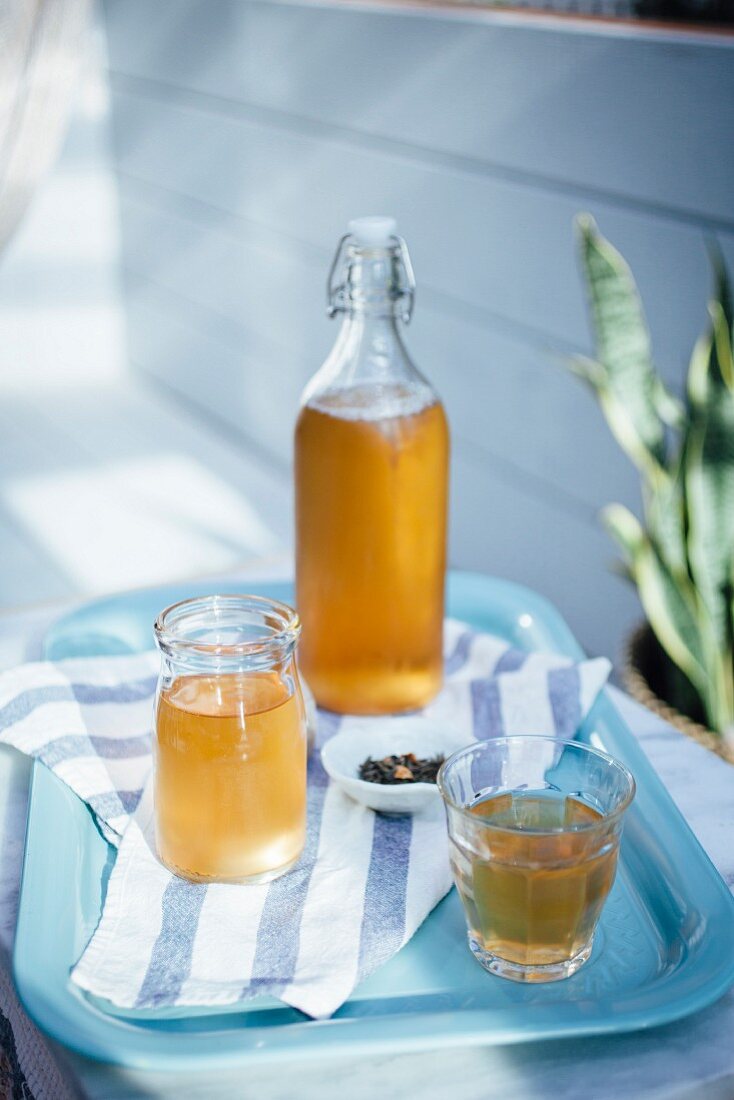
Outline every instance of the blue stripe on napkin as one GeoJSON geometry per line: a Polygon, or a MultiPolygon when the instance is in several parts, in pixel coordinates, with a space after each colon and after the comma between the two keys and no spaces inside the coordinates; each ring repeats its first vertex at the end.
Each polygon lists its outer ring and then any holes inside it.
{"type": "Polygon", "coordinates": [[[390,817],[377,813],[374,818],[372,850],[366,885],[358,965],[359,981],[371,973],[399,949],[405,936],[406,895],[413,821],[411,816],[390,817]]]}
{"type": "Polygon", "coordinates": [[[144,734],[139,736],[125,737],[103,737],[92,735],[63,735],[48,742],[39,752],[39,757],[47,766],[52,768],[62,761],[87,756],[97,756],[107,759],[125,759],[149,755],[151,751],[151,734],[144,734]]]}
{"type": "Polygon", "coordinates": [[[578,666],[568,666],[549,670],[547,675],[549,699],[554,721],[555,733],[557,737],[573,738],[582,720],[581,695],[581,684],[578,666]]]}
{"type": "Polygon", "coordinates": [[[275,995],[291,983],[295,975],[299,952],[301,919],[318,852],[323,808],[329,781],[318,756],[314,754],[309,761],[308,770],[307,823],[304,851],[298,864],[294,870],[270,884],[259,926],[251,979],[243,991],[243,997],[266,988],[275,995]]]}
{"type": "Polygon", "coordinates": [[[471,649],[472,642],[477,635],[475,631],[471,630],[466,630],[459,635],[452,652],[444,661],[444,673],[446,677],[455,675],[468,661],[471,649]]]}
{"type": "Polygon", "coordinates": [[[77,683],[70,685],[75,699],[79,704],[92,705],[107,703],[123,704],[142,701],[149,697],[154,695],[157,684],[157,674],[134,681],[113,685],[106,685],[77,683]]]}
{"type": "Polygon", "coordinates": [[[28,689],[18,694],[0,709],[0,732],[29,716],[34,710],[41,706],[61,702],[76,702],[84,705],[107,704],[123,704],[143,701],[155,693],[157,677],[153,676],[114,685],[99,685],[83,683],[56,684],[28,689]]]}
{"type": "Polygon", "coordinates": [[[186,881],[171,875],[162,899],[162,920],[160,932],[152,950],[149,964],[136,1003],[137,1008],[150,1008],[175,1002],[186,979],[190,974],[194,943],[200,915],[207,889],[207,885],[186,881]]]}
{"type": "Polygon", "coordinates": [[[86,800],[91,809],[102,821],[107,822],[116,818],[134,813],[139,803],[143,792],[141,788],[137,790],[112,790],[99,794],[88,796],[86,800]]]}
{"type": "Polygon", "coordinates": [[[529,656],[528,652],[516,649],[507,649],[500,657],[494,668],[494,675],[516,671],[523,667],[529,656]]]}
{"type": "Polygon", "coordinates": [[[499,685],[495,679],[479,679],[471,682],[470,687],[473,727],[473,732],[475,739],[480,740],[503,736],[504,730],[499,685]]]}

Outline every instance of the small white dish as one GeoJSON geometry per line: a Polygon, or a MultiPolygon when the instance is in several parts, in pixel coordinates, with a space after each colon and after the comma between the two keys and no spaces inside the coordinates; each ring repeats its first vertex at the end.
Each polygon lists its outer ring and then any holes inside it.
{"type": "Polygon", "coordinates": [[[436,784],[423,782],[383,785],[359,779],[359,766],[369,757],[378,760],[388,756],[414,753],[417,758],[447,757],[467,743],[466,734],[460,735],[444,726],[418,717],[406,716],[381,719],[348,718],[342,731],[327,742],[321,750],[321,760],[328,775],[352,798],[370,808],[385,813],[403,814],[420,812],[441,801],[436,784]]]}

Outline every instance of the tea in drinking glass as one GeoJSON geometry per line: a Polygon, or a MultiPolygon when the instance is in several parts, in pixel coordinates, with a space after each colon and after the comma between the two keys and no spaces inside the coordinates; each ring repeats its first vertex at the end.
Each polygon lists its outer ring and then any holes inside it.
{"type": "Polygon", "coordinates": [[[452,870],[467,922],[470,948],[484,967],[499,975],[521,981],[551,981],[570,976],[588,959],[592,949],[594,932],[615,875],[623,814],[634,794],[633,776],[619,762],[582,744],[535,736],[496,739],[471,745],[446,761],[437,780],[447,808],[452,870]]]}

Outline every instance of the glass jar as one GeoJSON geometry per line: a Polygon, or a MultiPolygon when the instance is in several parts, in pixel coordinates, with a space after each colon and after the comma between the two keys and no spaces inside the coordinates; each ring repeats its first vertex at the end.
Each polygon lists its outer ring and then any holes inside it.
{"type": "Polygon", "coordinates": [[[163,611],[153,626],[162,661],[155,708],[154,783],[156,839],[159,858],[175,874],[194,881],[265,882],[282,875],[298,861],[305,841],[306,807],[306,716],[294,657],[301,626],[295,610],[278,601],[250,595],[216,595],[185,600],[163,611]]]}
{"type": "Polygon", "coordinates": [[[319,705],[341,713],[378,714],[411,710],[426,704],[441,687],[448,480],[449,435],[445,412],[434,390],[409,359],[397,324],[410,320],[415,285],[407,249],[391,218],[366,218],[354,220],[338,248],[329,279],[329,313],[344,315],[336,346],[305,390],[295,436],[296,542],[297,603],[305,631],[299,661],[319,705]]]}

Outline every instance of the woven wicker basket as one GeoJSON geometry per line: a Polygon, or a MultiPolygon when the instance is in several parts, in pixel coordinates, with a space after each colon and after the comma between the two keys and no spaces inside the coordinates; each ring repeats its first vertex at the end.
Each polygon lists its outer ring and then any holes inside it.
{"type": "Polygon", "coordinates": [[[651,647],[651,629],[647,623],[642,623],[630,635],[624,649],[621,674],[624,685],[633,698],[680,731],[730,763],[734,764],[734,747],[730,747],[722,738],[703,725],[687,717],[660,698],[651,687],[645,673],[651,647]]]}

